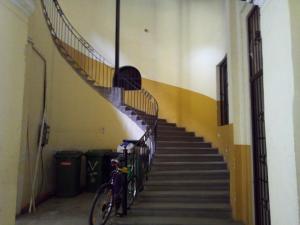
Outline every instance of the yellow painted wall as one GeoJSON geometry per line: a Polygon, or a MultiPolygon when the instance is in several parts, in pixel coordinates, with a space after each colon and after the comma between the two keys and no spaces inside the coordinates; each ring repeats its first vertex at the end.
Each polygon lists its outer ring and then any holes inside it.
{"type": "Polygon", "coordinates": [[[230,125],[222,126],[218,127],[219,149],[220,152],[224,157],[227,162],[230,173],[230,199],[233,212],[233,216],[235,220],[243,221],[247,225],[254,225],[253,216],[253,197],[252,182],[253,184],[252,175],[252,162],[251,149],[249,145],[242,145],[234,144],[234,127],[231,123],[230,125]]]}
{"type": "Polygon", "coordinates": [[[227,32],[226,36],[227,42],[228,73],[229,107],[229,115],[230,125],[219,127],[218,132],[218,136],[220,140],[220,149],[228,163],[231,175],[230,179],[231,189],[231,204],[233,208],[233,214],[235,219],[242,221],[247,225],[254,225],[253,198],[253,187],[252,156],[251,141],[252,137],[251,132],[251,114],[250,101],[249,78],[248,56],[247,47],[247,18],[248,14],[252,8],[252,5],[244,2],[227,0],[226,4],[227,18],[227,32]]]}
{"type": "Polygon", "coordinates": [[[211,141],[213,144],[217,144],[217,105],[216,101],[204,95],[191,91],[166,84],[146,79],[143,79],[143,87],[151,93],[157,100],[159,104],[159,115],[160,117],[168,119],[169,122],[176,122],[179,126],[186,127],[188,131],[194,131],[198,135],[203,135],[207,141],[211,141]]]}
{"type": "MultiPolygon", "coordinates": [[[[58,150],[79,150],[86,151],[90,149],[116,149],[117,145],[124,139],[137,139],[141,137],[143,132],[136,124],[124,114],[118,111],[114,106],[101,96],[83,81],[73,70],[61,56],[52,42],[46,23],[41,10],[40,2],[38,0],[37,9],[30,19],[29,24],[29,34],[36,46],[47,59],[48,76],[47,119],[50,126],[50,135],[49,144],[45,149],[44,153],[45,171],[45,178],[44,185],[39,194],[41,196],[52,191],[54,187],[54,167],[53,154],[58,150]]],[[[24,99],[21,153],[19,164],[17,214],[23,208],[28,205],[30,194],[31,177],[30,170],[34,165],[37,149],[36,144],[41,108],[43,66],[42,62],[28,46],[26,53],[26,66],[24,99]]],[[[41,173],[39,176],[39,183],[41,183],[41,173]]]]}
{"type": "Polygon", "coordinates": [[[0,119],[0,225],[14,225],[15,221],[17,186],[18,162],[21,144],[20,140],[21,136],[22,114],[25,66],[25,47],[27,38],[28,26],[28,18],[14,5],[6,0],[1,0],[0,3],[0,59],[0,119]]]}
{"type": "Polygon", "coordinates": [[[249,145],[243,145],[235,144],[234,139],[234,127],[232,124],[227,126],[217,126],[217,101],[214,100],[208,97],[197,93],[173,86],[146,79],[143,79],[143,87],[153,93],[159,104],[159,115],[161,118],[165,118],[170,122],[176,123],[180,126],[184,127],[189,131],[193,131],[199,136],[204,136],[207,141],[211,141],[214,147],[218,147],[220,152],[224,157],[228,165],[230,172],[230,194],[231,204],[233,211],[233,217],[237,220],[242,221],[247,225],[253,225],[253,220],[252,203],[253,199],[252,188],[252,163],[250,147],[249,145]]]}

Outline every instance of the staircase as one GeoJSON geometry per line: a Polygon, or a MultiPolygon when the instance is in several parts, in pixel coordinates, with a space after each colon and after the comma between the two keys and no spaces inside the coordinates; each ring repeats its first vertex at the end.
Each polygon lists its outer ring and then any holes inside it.
{"type": "Polygon", "coordinates": [[[148,181],[143,192],[139,195],[137,200],[129,211],[127,217],[113,219],[112,224],[121,225],[242,225],[231,219],[231,209],[229,201],[229,174],[226,164],[216,148],[212,148],[210,143],[205,142],[202,137],[196,137],[194,133],[185,131],[185,129],[177,127],[175,123],[169,123],[165,120],[159,118],[157,132],[157,149],[148,181]]]}
{"type": "Polygon", "coordinates": [[[143,89],[136,88],[135,84],[122,80],[131,90],[113,86],[114,69],[76,30],[64,14],[57,0],[41,0],[43,13],[53,41],[61,55],[80,77],[86,83],[134,121],[138,126],[144,130],[144,134],[137,144],[147,145],[150,150],[150,156],[153,163],[149,179],[129,213],[127,217],[111,219],[112,224],[127,225],[227,225],[238,225],[231,218],[231,210],[229,202],[229,176],[226,164],[219,152],[201,137],[195,137],[194,133],[178,127],[173,123],[169,123],[163,119],[158,119],[158,103],[150,93],[143,89]],[[155,158],[152,160],[155,151],[155,158]]]}

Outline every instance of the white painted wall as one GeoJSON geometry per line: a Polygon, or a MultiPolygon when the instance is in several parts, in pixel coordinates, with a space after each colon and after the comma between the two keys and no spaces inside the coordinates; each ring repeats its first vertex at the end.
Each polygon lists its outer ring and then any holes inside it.
{"type": "Polygon", "coordinates": [[[24,80],[25,68],[25,47],[27,39],[27,17],[15,6],[7,0],[0,0],[0,59],[0,74],[1,78],[0,87],[0,225],[11,225],[15,224],[16,201],[17,189],[17,180],[18,164],[21,141],[22,109],[23,103],[24,80]]]}
{"type": "Polygon", "coordinates": [[[270,0],[261,8],[261,20],[263,47],[264,73],[265,117],[266,135],[268,159],[271,218],[273,225],[280,225],[284,224],[295,225],[299,225],[298,207],[297,180],[295,162],[294,122],[293,114],[294,112],[294,75],[292,55],[291,34],[290,17],[288,1],[276,0],[270,0]]]}
{"type": "MultiPolygon", "coordinates": [[[[293,117],[294,121],[294,135],[296,155],[297,176],[298,180],[298,202],[300,206],[300,199],[299,195],[300,191],[300,121],[299,117],[300,113],[300,63],[299,65],[300,59],[300,22],[299,24],[300,18],[300,2],[296,0],[289,0],[290,8],[291,32],[292,30],[292,54],[293,58],[294,80],[294,89],[295,93],[294,98],[294,113],[293,117]]],[[[299,210],[299,217],[300,215],[300,208],[299,210]]]]}
{"type": "MultiPolygon", "coordinates": [[[[270,0],[265,2],[261,10],[261,25],[263,45],[264,75],[266,137],[267,143],[269,173],[270,201],[272,225],[280,225],[284,224],[295,225],[299,225],[299,211],[297,185],[297,179],[295,161],[295,149],[300,163],[299,145],[297,148],[297,139],[299,139],[299,99],[297,103],[299,95],[299,62],[299,41],[299,2],[290,0],[291,8],[294,13],[291,19],[289,9],[288,1],[276,0],[270,0]],[[293,22],[292,27],[295,31],[291,33],[291,21],[293,22]]],[[[227,19],[229,27],[227,35],[228,39],[227,42],[229,47],[228,56],[229,63],[230,90],[230,121],[234,123],[235,139],[235,143],[244,143],[251,144],[251,126],[248,55],[247,40],[247,16],[252,7],[247,3],[235,2],[227,0],[227,19]]]]}
{"type": "MultiPolygon", "coordinates": [[[[121,65],[129,64],[138,67],[146,78],[162,82],[181,87],[201,93],[216,99],[216,66],[225,55],[225,19],[224,1],[216,0],[203,0],[199,1],[187,0],[183,1],[179,0],[129,0],[122,2],[121,29],[121,65]],[[145,27],[149,32],[144,31],[145,27]]],[[[115,1],[107,0],[88,0],[83,2],[80,0],[60,0],[63,10],[73,24],[85,38],[89,41],[112,62],[114,61],[114,29],[115,1]]]]}
{"type": "Polygon", "coordinates": [[[226,3],[226,10],[227,14],[226,18],[227,24],[226,34],[227,40],[228,66],[229,88],[229,111],[230,123],[233,123],[234,127],[234,140],[235,144],[251,144],[251,117],[249,81],[248,51],[246,18],[252,7],[250,4],[228,0],[226,3]]]}

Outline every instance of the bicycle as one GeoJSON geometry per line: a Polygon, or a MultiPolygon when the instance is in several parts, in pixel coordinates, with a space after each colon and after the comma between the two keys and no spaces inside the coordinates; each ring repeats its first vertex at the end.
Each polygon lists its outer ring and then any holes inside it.
{"type": "Polygon", "coordinates": [[[132,161],[126,166],[127,162],[128,154],[125,146],[125,152],[122,154],[125,156],[120,155],[120,157],[111,160],[112,171],[110,180],[106,183],[101,186],[97,191],[93,201],[91,209],[89,215],[89,225],[105,225],[107,222],[111,214],[113,209],[115,208],[115,215],[120,216],[126,215],[128,210],[133,203],[137,195],[137,182],[135,174],[136,170],[135,165],[135,159],[134,161],[135,154],[129,154],[129,161],[132,161]],[[124,158],[125,166],[121,166],[122,157],[124,158]],[[119,210],[122,203],[123,212],[120,214],[119,210]]]}

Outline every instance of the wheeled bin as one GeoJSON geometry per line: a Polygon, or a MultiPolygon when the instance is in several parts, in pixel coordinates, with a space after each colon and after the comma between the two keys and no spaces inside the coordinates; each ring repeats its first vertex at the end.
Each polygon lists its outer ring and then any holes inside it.
{"type": "Polygon", "coordinates": [[[99,188],[101,184],[105,183],[108,179],[109,178],[111,169],[110,168],[110,161],[109,157],[112,151],[113,150],[107,149],[99,149],[95,150],[89,150],[89,151],[85,153],[86,157],[86,173],[87,171],[86,177],[87,181],[86,186],[87,184],[86,188],[88,192],[94,192],[99,188]]]}
{"type": "Polygon", "coordinates": [[[71,197],[76,195],[80,193],[80,184],[81,170],[81,166],[82,152],[78,151],[59,151],[55,153],[56,175],[56,195],[60,197],[71,197]]]}

